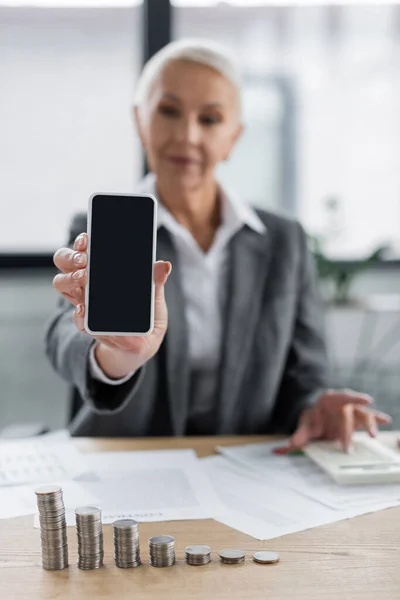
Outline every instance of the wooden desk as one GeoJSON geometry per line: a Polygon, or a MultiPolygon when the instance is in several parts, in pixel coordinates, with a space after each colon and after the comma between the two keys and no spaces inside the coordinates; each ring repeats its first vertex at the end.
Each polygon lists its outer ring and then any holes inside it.
{"type": "MultiPolygon", "coordinates": [[[[275,600],[400,600],[400,508],[395,508],[263,542],[258,541],[211,520],[140,524],[142,558],[145,564],[137,569],[120,570],[114,565],[111,526],[104,526],[105,566],[97,571],[80,571],[76,566],[76,543],[74,529],[68,528],[70,568],[57,572],[46,572],[41,566],[39,532],[32,527],[32,517],[0,521],[0,600],[84,600],[88,599],[139,600],[230,600],[234,599],[275,600]],[[176,538],[177,565],[163,570],[148,566],[147,540],[149,536],[167,532],[176,538]],[[210,545],[214,551],[212,564],[201,567],[192,567],[184,563],[184,547],[192,543],[204,543],[210,545]],[[244,549],[249,556],[243,565],[232,566],[219,563],[216,552],[223,547],[236,547],[244,549]],[[276,565],[265,566],[254,563],[250,554],[259,549],[271,549],[279,552],[282,561],[276,565]]],[[[84,451],[193,447],[200,456],[210,454],[216,444],[247,443],[264,439],[254,438],[214,438],[123,440],[77,440],[77,446],[84,451]]]]}

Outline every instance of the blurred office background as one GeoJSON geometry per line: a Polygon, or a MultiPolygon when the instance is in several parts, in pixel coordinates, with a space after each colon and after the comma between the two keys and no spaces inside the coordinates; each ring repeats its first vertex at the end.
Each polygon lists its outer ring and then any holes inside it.
{"type": "Polygon", "coordinates": [[[394,415],[394,426],[400,429],[400,3],[341,4],[320,1],[242,0],[219,2],[207,0],[149,0],[139,1],[69,0],[0,0],[0,391],[0,428],[16,422],[46,422],[52,429],[67,425],[71,390],[51,369],[44,355],[43,329],[58,300],[52,289],[52,253],[66,241],[69,220],[76,211],[85,211],[89,195],[95,191],[132,192],[143,171],[143,157],[132,125],[131,106],[135,82],[144,59],[170,39],[199,37],[222,41],[235,52],[244,72],[244,119],[247,129],[231,160],[221,169],[220,177],[249,203],[295,216],[306,228],[317,259],[321,287],[326,303],[326,329],[332,364],[332,386],[354,386],[374,394],[378,406],[394,415]]]}

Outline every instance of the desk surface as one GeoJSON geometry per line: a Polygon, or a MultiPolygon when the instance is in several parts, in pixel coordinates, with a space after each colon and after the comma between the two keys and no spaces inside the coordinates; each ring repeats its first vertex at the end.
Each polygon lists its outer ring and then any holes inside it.
{"type": "MultiPolygon", "coordinates": [[[[193,599],[212,600],[264,600],[354,600],[361,599],[398,600],[400,596],[400,507],[376,513],[263,542],[259,541],[211,520],[161,523],[145,523],[140,525],[141,553],[144,565],[137,569],[120,570],[114,565],[111,526],[104,526],[105,566],[97,571],[81,571],[75,566],[76,546],[74,530],[68,529],[70,568],[57,572],[48,572],[42,569],[39,534],[32,526],[32,517],[6,520],[0,520],[0,600],[81,600],[92,599],[189,600],[193,599]],[[176,539],[177,565],[163,570],[148,566],[147,538],[160,532],[172,534],[176,539]],[[214,551],[212,564],[201,567],[192,567],[184,563],[184,547],[192,543],[204,543],[210,545],[214,551]],[[244,549],[249,556],[244,564],[232,566],[219,563],[215,552],[224,547],[236,547],[244,549]],[[269,549],[279,552],[281,559],[280,563],[268,566],[258,565],[251,560],[252,552],[262,549],[269,549]]],[[[153,449],[193,447],[200,456],[211,454],[216,444],[247,443],[267,438],[207,438],[127,440],[77,440],[77,447],[84,451],[153,449]]]]}

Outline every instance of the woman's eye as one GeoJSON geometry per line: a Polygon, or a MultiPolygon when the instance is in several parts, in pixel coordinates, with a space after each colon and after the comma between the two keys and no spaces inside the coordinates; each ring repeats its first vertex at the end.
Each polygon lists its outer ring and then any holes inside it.
{"type": "Polygon", "coordinates": [[[213,115],[203,115],[199,117],[201,124],[208,126],[214,125],[220,123],[221,119],[219,116],[213,115]]]}
{"type": "Polygon", "coordinates": [[[179,115],[179,111],[176,108],[167,106],[160,106],[159,108],[159,112],[165,116],[170,117],[176,117],[179,115]]]}

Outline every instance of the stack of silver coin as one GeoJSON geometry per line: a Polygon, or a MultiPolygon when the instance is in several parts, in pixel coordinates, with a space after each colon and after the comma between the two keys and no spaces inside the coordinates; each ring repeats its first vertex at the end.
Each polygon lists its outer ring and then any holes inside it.
{"type": "Polygon", "coordinates": [[[103,559],[104,555],[103,544],[103,537],[101,515],[101,509],[97,507],[80,507],[75,510],[78,547],[78,555],[77,564],[80,569],[90,570],[99,568],[103,566],[103,559]]]}
{"type": "Polygon", "coordinates": [[[68,554],[67,535],[65,513],[62,491],[61,486],[51,485],[46,485],[35,490],[38,505],[41,534],[42,562],[44,570],[61,570],[68,566],[68,554]]]}
{"type": "Polygon", "coordinates": [[[151,566],[158,567],[168,567],[175,564],[175,538],[171,536],[154,536],[149,539],[149,561],[151,566]]]}
{"type": "Polygon", "coordinates": [[[279,562],[280,558],[278,553],[270,551],[258,551],[253,554],[253,558],[254,562],[261,564],[273,564],[279,562]]]}
{"type": "Polygon", "coordinates": [[[185,559],[187,564],[194,565],[203,565],[208,564],[211,560],[211,548],[206,545],[193,545],[185,548],[185,559]]]}
{"type": "Polygon", "coordinates": [[[241,550],[235,549],[225,549],[218,552],[222,563],[227,564],[239,564],[245,562],[245,552],[241,550]]]}
{"type": "Polygon", "coordinates": [[[118,520],[113,523],[114,555],[115,562],[118,567],[123,568],[137,567],[141,565],[140,554],[139,527],[137,522],[132,519],[121,519],[123,520],[118,520]]]}

